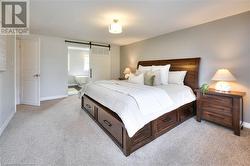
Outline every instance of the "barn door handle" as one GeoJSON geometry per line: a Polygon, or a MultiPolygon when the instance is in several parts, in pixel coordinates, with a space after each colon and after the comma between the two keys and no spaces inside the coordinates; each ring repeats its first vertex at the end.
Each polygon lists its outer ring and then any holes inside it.
{"type": "Polygon", "coordinates": [[[106,123],[110,128],[112,125],[112,124],[106,120],[103,120],[105,124],[106,123]]]}
{"type": "Polygon", "coordinates": [[[89,73],[90,71],[90,78],[92,78],[92,69],[90,69],[89,73]]]}

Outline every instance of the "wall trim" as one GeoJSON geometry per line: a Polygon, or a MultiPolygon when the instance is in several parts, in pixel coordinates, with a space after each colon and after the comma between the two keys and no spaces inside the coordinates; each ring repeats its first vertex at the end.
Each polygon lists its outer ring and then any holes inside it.
{"type": "Polygon", "coordinates": [[[1,135],[11,120],[15,114],[17,112],[13,111],[9,117],[5,120],[3,124],[0,128],[0,137],[1,135]]]}
{"type": "Polygon", "coordinates": [[[68,95],[60,95],[56,96],[42,97],[41,96],[40,101],[44,101],[58,99],[68,97],[68,95]]]}
{"type": "Polygon", "coordinates": [[[250,123],[244,122],[243,121],[243,125],[245,128],[249,128],[250,130],[250,123]]]}

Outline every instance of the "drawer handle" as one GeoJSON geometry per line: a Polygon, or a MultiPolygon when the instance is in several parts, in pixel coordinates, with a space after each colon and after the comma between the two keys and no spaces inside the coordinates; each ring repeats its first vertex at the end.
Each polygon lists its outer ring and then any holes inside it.
{"type": "Polygon", "coordinates": [[[110,128],[112,125],[109,121],[105,120],[103,120],[105,124],[107,124],[110,128]]]}
{"type": "Polygon", "coordinates": [[[166,117],[161,121],[166,122],[168,122],[172,121],[171,117],[166,117]]]}
{"type": "Polygon", "coordinates": [[[89,109],[91,109],[91,106],[88,104],[86,104],[86,107],[89,109]]]}

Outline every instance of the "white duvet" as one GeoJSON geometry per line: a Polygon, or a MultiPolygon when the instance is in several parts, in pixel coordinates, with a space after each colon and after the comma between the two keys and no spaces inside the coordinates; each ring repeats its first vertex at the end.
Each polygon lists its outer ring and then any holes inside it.
{"type": "Polygon", "coordinates": [[[119,115],[123,122],[125,126],[128,133],[129,137],[131,137],[146,124],[151,121],[166,113],[171,111],[183,105],[195,100],[195,96],[191,88],[183,85],[170,85],[158,86],[154,87],[136,84],[129,83],[124,81],[109,80],[111,81],[99,81],[92,83],[88,84],[84,89],[82,95],[85,94],[92,98],[113,111],[119,115]]]}
{"type": "Polygon", "coordinates": [[[144,85],[131,83],[123,81],[115,81],[113,80],[109,81],[103,80],[105,81],[98,81],[94,83],[95,85],[104,87],[105,88],[129,96],[134,99],[134,100],[137,105],[139,111],[144,115],[150,114],[156,111],[164,110],[173,105],[173,101],[163,89],[158,88],[150,86],[146,86],[144,85]]]}

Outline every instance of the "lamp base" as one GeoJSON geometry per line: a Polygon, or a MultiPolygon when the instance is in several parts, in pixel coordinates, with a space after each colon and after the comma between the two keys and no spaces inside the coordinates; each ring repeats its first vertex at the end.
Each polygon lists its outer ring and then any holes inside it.
{"type": "Polygon", "coordinates": [[[228,92],[231,91],[231,88],[228,82],[226,82],[220,81],[216,83],[215,89],[218,91],[228,92]]]}

